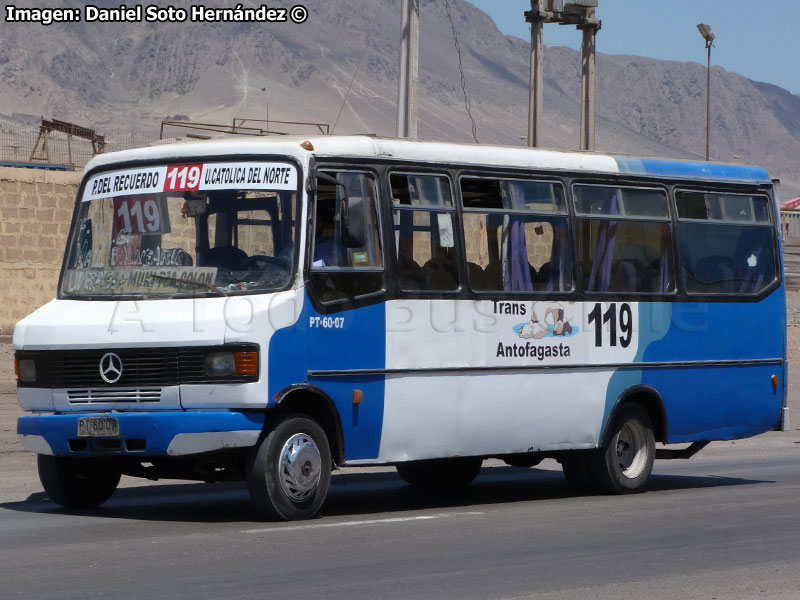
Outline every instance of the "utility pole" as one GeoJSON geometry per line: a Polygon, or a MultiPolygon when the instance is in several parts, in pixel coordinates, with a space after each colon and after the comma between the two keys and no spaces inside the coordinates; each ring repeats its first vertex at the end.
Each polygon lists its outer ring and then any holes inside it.
{"type": "Polygon", "coordinates": [[[525,12],[525,20],[531,24],[531,52],[528,133],[527,139],[529,148],[539,146],[541,138],[543,103],[543,23],[557,23],[563,25],[576,25],[583,33],[582,56],[581,129],[580,147],[585,150],[595,150],[595,47],[596,34],[601,27],[601,21],[596,18],[596,9],[599,0],[531,0],[531,10],[525,12]]]}
{"type": "Polygon", "coordinates": [[[531,0],[532,7],[531,18],[530,78],[528,129],[527,142],[529,147],[536,147],[540,145],[541,141],[543,102],[543,31],[544,19],[541,14],[536,12],[536,0],[531,0]]]}
{"type": "Polygon", "coordinates": [[[595,74],[596,52],[596,34],[600,26],[596,19],[596,13],[595,8],[586,8],[586,15],[587,23],[577,26],[583,32],[583,39],[581,56],[582,68],[581,103],[581,150],[595,150],[595,74]]]}
{"type": "Polygon", "coordinates": [[[402,0],[401,37],[398,98],[397,137],[404,138],[417,139],[418,89],[419,8],[419,0],[402,0]]]}

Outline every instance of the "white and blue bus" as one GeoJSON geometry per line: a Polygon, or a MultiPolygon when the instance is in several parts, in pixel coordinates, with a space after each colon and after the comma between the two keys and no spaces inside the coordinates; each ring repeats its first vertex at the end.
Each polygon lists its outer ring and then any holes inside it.
{"type": "Polygon", "coordinates": [[[313,517],[325,498],[336,466],[392,464],[409,484],[442,487],[469,484],[489,456],[516,466],[533,466],[546,457],[560,461],[568,481],[580,490],[624,493],[645,490],[656,457],[687,457],[710,441],[742,438],[781,428],[786,422],[785,294],[776,204],[770,177],[758,167],[622,157],[599,154],[392,140],[360,136],[216,141],[167,145],[102,155],[90,161],[79,189],[56,299],[18,323],[13,337],[20,404],[28,413],[17,421],[22,446],[38,454],[39,475],[48,497],[66,507],[92,507],[109,499],[122,476],[247,482],[253,503],[272,519],[313,517]],[[676,450],[655,445],[689,444],[676,450]]]}

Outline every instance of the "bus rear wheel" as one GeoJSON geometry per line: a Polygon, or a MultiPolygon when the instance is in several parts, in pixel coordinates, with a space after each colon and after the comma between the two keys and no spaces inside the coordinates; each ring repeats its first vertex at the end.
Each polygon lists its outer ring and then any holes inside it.
{"type": "Polygon", "coordinates": [[[590,454],[588,461],[593,479],[604,492],[615,494],[637,493],[646,489],[653,468],[655,456],[655,438],[652,422],[647,412],[641,406],[630,404],[621,408],[612,421],[610,438],[607,444],[597,451],[590,454]]]}
{"type": "Polygon", "coordinates": [[[467,486],[476,478],[480,471],[483,462],[481,458],[469,457],[414,461],[396,464],[396,468],[401,478],[411,485],[433,488],[454,488],[467,486]]]}
{"type": "Polygon", "coordinates": [[[299,415],[287,415],[276,421],[263,435],[255,451],[248,477],[248,486],[251,499],[256,508],[266,516],[275,520],[299,520],[311,518],[317,513],[326,498],[331,479],[332,461],[328,439],[323,429],[315,420],[299,415]]]}
{"type": "Polygon", "coordinates": [[[70,458],[46,455],[38,455],[38,473],[45,492],[50,499],[63,507],[71,509],[83,509],[96,507],[108,500],[116,489],[120,480],[121,472],[119,468],[111,459],[99,458],[70,458]]]}

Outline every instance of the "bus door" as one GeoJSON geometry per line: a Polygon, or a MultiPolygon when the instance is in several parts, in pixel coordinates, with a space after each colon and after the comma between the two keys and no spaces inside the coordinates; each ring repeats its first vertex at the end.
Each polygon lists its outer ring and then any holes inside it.
{"type": "Polygon", "coordinates": [[[309,302],[305,313],[307,364],[310,384],[323,390],[334,402],[340,415],[344,436],[346,457],[349,462],[377,458],[383,418],[385,352],[384,265],[378,213],[377,176],[369,171],[332,169],[317,174],[313,224],[308,246],[309,302]]]}

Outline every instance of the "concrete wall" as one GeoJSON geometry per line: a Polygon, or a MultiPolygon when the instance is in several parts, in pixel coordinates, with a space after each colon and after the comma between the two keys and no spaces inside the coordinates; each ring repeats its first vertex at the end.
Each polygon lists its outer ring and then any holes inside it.
{"type": "Polygon", "coordinates": [[[55,297],[59,272],[81,173],[19,168],[0,167],[0,283],[0,335],[10,334],[18,320],[55,297]]]}

